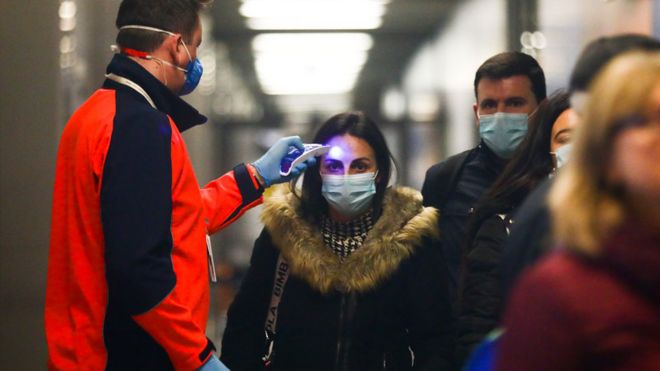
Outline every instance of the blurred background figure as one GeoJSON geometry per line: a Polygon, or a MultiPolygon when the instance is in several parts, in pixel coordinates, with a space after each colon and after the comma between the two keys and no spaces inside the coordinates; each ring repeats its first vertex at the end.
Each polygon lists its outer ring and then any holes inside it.
{"type": "Polygon", "coordinates": [[[458,319],[457,361],[461,363],[466,359],[476,344],[497,326],[503,299],[500,270],[502,247],[508,237],[511,226],[516,223],[513,215],[516,209],[533,189],[550,175],[555,167],[551,154],[553,148],[559,148],[559,142],[568,143],[574,123],[569,120],[570,110],[567,92],[559,92],[543,101],[535,112],[530,118],[529,131],[520,146],[502,172],[477,205],[468,229],[465,252],[462,259],[458,319]]]}
{"type": "Polygon", "coordinates": [[[660,295],[660,166],[660,52],[635,52],[618,57],[608,64],[592,84],[577,133],[571,160],[558,176],[550,194],[550,203],[557,240],[564,248],[526,273],[513,292],[504,320],[505,331],[498,349],[496,364],[499,370],[578,370],[591,369],[608,370],[657,369],[660,362],[660,295]]]}
{"type": "Polygon", "coordinates": [[[331,146],[330,151],[319,158],[318,164],[308,169],[300,189],[285,190],[266,199],[262,219],[266,227],[255,243],[249,269],[234,302],[229,309],[227,326],[223,340],[222,360],[233,370],[256,370],[263,366],[265,355],[269,370],[442,370],[448,367],[451,316],[446,274],[443,270],[442,254],[430,242],[438,237],[436,208],[423,207],[420,192],[404,187],[388,187],[393,169],[393,160],[385,139],[375,123],[360,111],[335,115],[325,122],[316,133],[312,142],[331,146]]]}
{"type": "MultiPolygon", "coordinates": [[[[531,193],[520,207],[515,217],[516,223],[512,225],[510,237],[506,241],[503,249],[502,272],[502,278],[505,294],[509,291],[512,284],[523,270],[535,262],[553,246],[553,241],[551,235],[551,221],[547,204],[548,193],[554,180],[549,179],[540,184],[538,188],[531,193]]],[[[660,40],[645,35],[629,34],[600,37],[590,42],[583,50],[571,74],[569,85],[570,98],[572,109],[563,117],[579,123],[585,104],[589,98],[588,89],[592,81],[600,70],[616,56],[631,50],[660,51],[660,40]]],[[[562,150],[552,149],[556,168],[563,166],[570,158],[572,145],[564,146],[562,150]]],[[[555,148],[565,137],[561,130],[553,134],[553,144],[555,148]]]]}

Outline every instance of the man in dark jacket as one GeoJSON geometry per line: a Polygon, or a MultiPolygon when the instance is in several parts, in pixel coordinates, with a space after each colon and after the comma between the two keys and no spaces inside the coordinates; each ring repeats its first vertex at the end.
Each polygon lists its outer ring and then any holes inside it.
{"type": "MultiPolygon", "coordinates": [[[[198,13],[205,2],[201,0],[123,0],[116,21],[118,29],[117,43],[121,52],[114,56],[107,69],[106,82],[71,117],[62,135],[57,155],[45,313],[45,328],[49,353],[48,367],[59,370],[161,370],[180,369],[227,370],[213,354],[214,345],[205,336],[209,304],[209,277],[214,275],[209,235],[227,226],[250,208],[261,203],[264,186],[288,180],[279,175],[279,164],[291,147],[303,148],[299,137],[282,138],[254,164],[241,164],[200,190],[180,132],[206,121],[205,117],[178,96],[192,92],[201,77],[201,65],[196,56],[202,33],[198,13]]],[[[293,172],[293,176],[305,169],[303,164],[293,172]]]]}
{"type": "MultiPolygon", "coordinates": [[[[548,179],[530,194],[519,209],[514,218],[516,222],[513,226],[509,237],[504,244],[502,265],[503,293],[507,295],[516,279],[524,269],[538,260],[552,245],[550,216],[546,200],[552,185],[552,179],[548,179]]],[[[599,38],[589,43],[582,52],[572,72],[569,83],[569,89],[571,93],[571,106],[579,116],[582,112],[588,98],[587,91],[591,82],[603,66],[618,55],[631,50],[660,50],[660,41],[644,35],[627,34],[599,38]]]]}
{"type": "Polygon", "coordinates": [[[425,205],[439,208],[441,217],[439,223],[442,247],[450,278],[449,291],[454,305],[456,300],[460,260],[465,241],[468,221],[475,205],[484,192],[491,186],[526,133],[528,116],[546,96],[545,77],[543,71],[535,59],[528,55],[518,52],[504,52],[496,55],[485,61],[476,72],[474,86],[476,101],[473,107],[481,139],[478,146],[449,158],[433,166],[427,171],[422,190],[425,205]]]}

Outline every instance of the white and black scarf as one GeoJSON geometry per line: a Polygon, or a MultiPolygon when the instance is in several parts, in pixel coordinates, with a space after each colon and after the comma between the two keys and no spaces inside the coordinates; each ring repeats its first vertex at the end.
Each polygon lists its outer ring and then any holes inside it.
{"type": "Polygon", "coordinates": [[[370,211],[355,219],[345,223],[334,221],[327,216],[323,216],[321,222],[321,227],[324,244],[328,247],[338,256],[343,260],[360,247],[365,240],[369,231],[372,229],[373,225],[372,211],[370,211]]]}

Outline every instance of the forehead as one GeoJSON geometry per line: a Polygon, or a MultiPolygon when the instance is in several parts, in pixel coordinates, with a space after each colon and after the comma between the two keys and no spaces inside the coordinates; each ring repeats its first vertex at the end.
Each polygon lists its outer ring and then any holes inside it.
{"type": "Polygon", "coordinates": [[[530,79],[524,75],[516,75],[499,79],[494,79],[485,77],[480,80],[477,86],[477,97],[479,101],[486,99],[504,99],[512,97],[526,97],[533,96],[532,85],[530,79]]]}
{"type": "Polygon", "coordinates": [[[573,129],[576,127],[578,120],[577,114],[575,112],[572,108],[568,108],[561,113],[554,122],[551,130],[553,134],[557,133],[565,129],[573,129]]]}
{"type": "Polygon", "coordinates": [[[373,149],[365,140],[348,134],[344,135],[332,137],[328,142],[324,143],[331,146],[330,150],[324,157],[324,159],[338,160],[342,162],[349,162],[358,158],[368,158],[373,160],[375,156],[373,149]]]}

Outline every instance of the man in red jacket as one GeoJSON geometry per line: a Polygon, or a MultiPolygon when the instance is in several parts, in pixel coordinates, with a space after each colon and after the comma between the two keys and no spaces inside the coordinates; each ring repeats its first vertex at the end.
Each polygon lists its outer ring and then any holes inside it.
{"type": "Polygon", "coordinates": [[[193,90],[201,77],[202,68],[196,56],[202,33],[198,14],[205,2],[201,0],[122,0],[117,17],[119,54],[114,56],[107,68],[107,80],[71,117],[62,135],[57,156],[45,316],[50,369],[136,369],[143,370],[190,369],[221,370],[226,369],[213,354],[214,345],[205,336],[209,300],[210,248],[208,236],[233,222],[248,209],[261,203],[264,187],[287,180],[303,171],[308,164],[302,163],[286,178],[279,175],[279,164],[291,147],[303,148],[299,137],[282,138],[264,155],[252,164],[241,164],[200,190],[181,135],[182,131],[205,122],[206,118],[179,97],[193,90]]]}

